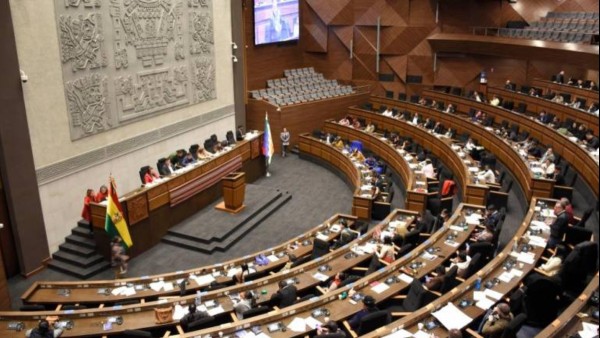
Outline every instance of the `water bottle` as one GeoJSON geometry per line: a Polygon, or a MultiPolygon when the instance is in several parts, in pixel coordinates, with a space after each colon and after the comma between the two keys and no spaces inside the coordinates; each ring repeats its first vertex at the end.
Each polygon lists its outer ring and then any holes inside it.
{"type": "Polygon", "coordinates": [[[201,291],[197,291],[196,293],[195,302],[196,306],[200,306],[202,303],[201,298],[202,300],[202,295],[201,291]]]}
{"type": "Polygon", "coordinates": [[[475,283],[475,290],[479,291],[481,288],[481,280],[482,282],[481,278],[477,278],[476,282],[475,283]]]}
{"type": "Polygon", "coordinates": [[[515,239],[512,247],[512,251],[514,252],[517,252],[518,248],[518,241],[516,240],[515,239]]]}

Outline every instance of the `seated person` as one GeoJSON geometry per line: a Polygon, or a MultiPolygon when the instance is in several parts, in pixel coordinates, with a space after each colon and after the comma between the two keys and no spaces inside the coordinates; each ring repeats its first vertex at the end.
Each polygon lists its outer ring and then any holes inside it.
{"type": "Polygon", "coordinates": [[[448,104],[448,105],[445,110],[444,112],[447,113],[453,113],[455,112],[455,108],[452,104],[448,104]]]}
{"type": "Polygon", "coordinates": [[[574,100],[566,104],[572,108],[577,109],[579,109],[581,104],[581,101],[574,99],[572,99],[574,100]]]}
{"type": "Polygon", "coordinates": [[[326,290],[326,292],[330,292],[335,290],[347,279],[348,275],[344,272],[338,272],[334,277],[326,290]]]}
{"type": "Polygon", "coordinates": [[[500,100],[497,96],[497,95],[494,94],[491,100],[490,99],[490,104],[493,106],[498,106],[500,102],[500,100]]]}
{"type": "Polygon", "coordinates": [[[420,98],[418,102],[418,104],[423,106],[427,105],[427,100],[424,98],[420,98]]]}
{"type": "Polygon", "coordinates": [[[225,151],[224,147],[223,147],[222,143],[218,142],[214,145],[213,149],[215,154],[221,153],[221,152],[225,151]]]}
{"type": "Polygon", "coordinates": [[[483,102],[482,96],[476,91],[475,90],[471,96],[471,100],[472,99],[478,102],[483,102]]]}
{"type": "Polygon", "coordinates": [[[554,207],[553,211],[556,218],[549,224],[550,228],[550,236],[547,243],[547,248],[553,248],[562,243],[565,234],[568,226],[569,220],[569,215],[565,212],[566,203],[562,201],[557,201],[554,207]]]}
{"type": "Polygon", "coordinates": [[[252,291],[240,292],[240,300],[234,303],[234,308],[236,315],[239,320],[243,319],[243,314],[256,306],[256,301],[252,291]]]}
{"type": "Polygon", "coordinates": [[[362,127],[360,122],[358,118],[355,118],[352,124],[352,127],[355,129],[361,129],[362,127]]]}
{"type": "Polygon", "coordinates": [[[452,139],[455,135],[456,132],[455,129],[449,128],[444,135],[445,137],[450,138],[452,139]]]}
{"type": "Polygon", "coordinates": [[[353,330],[359,329],[361,319],[367,315],[375,312],[379,311],[375,303],[375,299],[372,296],[368,295],[362,299],[363,304],[363,308],[352,317],[348,322],[348,323],[353,330]]]}
{"type": "Polygon", "coordinates": [[[379,245],[379,248],[375,252],[378,258],[388,263],[392,263],[395,259],[395,252],[393,244],[392,237],[390,236],[385,236],[383,239],[383,243],[379,245]]]}
{"type": "Polygon", "coordinates": [[[176,168],[173,168],[171,161],[169,158],[165,158],[165,160],[162,164],[162,166],[158,168],[159,172],[162,176],[168,176],[174,173],[175,169],[176,168]]]}
{"type": "Polygon", "coordinates": [[[432,100],[430,104],[430,107],[434,109],[438,109],[438,104],[436,100],[432,100]]]}
{"type": "Polygon", "coordinates": [[[440,265],[436,267],[435,272],[435,276],[429,277],[431,276],[426,276],[425,278],[424,285],[428,290],[433,291],[440,291],[441,287],[442,287],[445,276],[446,270],[444,266],[440,265]]]}
{"type": "Polygon", "coordinates": [[[200,147],[199,149],[198,147],[197,156],[198,160],[202,160],[211,158],[214,155],[212,154],[204,149],[205,148],[200,147]]]}
{"type": "Polygon", "coordinates": [[[329,321],[324,324],[325,325],[319,326],[317,326],[317,336],[314,337],[316,338],[337,337],[345,337],[346,335],[343,331],[339,329],[337,323],[333,321],[329,321]]]}
{"type": "Polygon", "coordinates": [[[336,149],[340,150],[344,149],[344,143],[340,136],[337,136],[334,142],[333,141],[333,145],[336,149]]]}
{"type": "Polygon", "coordinates": [[[487,184],[490,183],[496,183],[496,177],[494,171],[490,168],[489,164],[484,167],[484,170],[478,173],[477,178],[478,180],[483,182],[487,184]]]}
{"type": "Polygon", "coordinates": [[[182,164],[184,167],[189,165],[193,165],[196,161],[191,153],[187,152],[185,156],[182,161],[182,164]]]}
{"type": "Polygon", "coordinates": [[[102,185],[99,189],[98,193],[95,195],[94,199],[96,203],[100,203],[106,200],[108,196],[108,188],[104,185],[102,185]]]}
{"type": "Polygon", "coordinates": [[[513,90],[513,85],[509,79],[507,79],[505,83],[504,88],[508,90],[513,90]]]}
{"type": "Polygon", "coordinates": [[[546,159],[546,161],[545,162],[541,164],[541,167],[544,171],[544,176],[549,179],[550,179],[554,176],[555,170],[555,166],[554,162],[550,161],[550,159],[546,159]]]}
{"type": "Polygon", "coordinates": [[[450,265],[447,270],[447,271],[453,266],[457,266],[457,273],[460,277],[461,276],[465,273],[470,263],[471,259],[471,257],[467,255],[466,251],[462,250],[464,251],[457,252],[457,254],[454,258],[450,259],[450,265]]]}
{"type": "Polygon", "coordinates": [[[486,224],[485,229],[482,231],[476,234],[472,237],[472,240],[476,242],[486,242],[491,243],[494,238],[494,226],[491,224],[486,224]]]}
{"type": "Polygon", "coordinates": [[[435,125],[434,121],[427,117],[424,123],[424,128],[429,130],[433,129],[433,128],[435,125]]]}
{"type": "Polygon", "coordinates": [[[37,328],[30,329],[24,334],[28,338],[54,338],[58,337],[62,334],[63,330],[61,329],[53,329],[46,318],[39,321],[37,328]]]}
{"type": "Polygon", "coordinates": [[[153,183],[155,179],[160,178],[160,176],[150,165],[144,174],[144,183],[146,184],[153,183]]]}
{"type": "Polygon", "coordinates": [[[560,118],[557,116],[556,115],[548,125],[550,127],[556,130],[557,129],[560,127],[561,123],[560,118]]]}
{"type": "Polygon", "coordinates": [[[361,151],[357,148],[354,148],[350,156],[354,159],[361,163],[363,163],[365,160],[365,158],[361,151]]]}
{"type": "Polygon", "coordinates": [[[538,97],[539,95],[538,96],[538,91],[534,88],[530,88],[529,93],[530,96],[538,97]]]}
{"type": "Polygon", "coordinates": [[[185,150],[181,149],[179,149],[178,151],[177,149],[174,159],[176,159],[176,162],[174,163],[176,168],[181,168],[185,166],[182,163],[184,159],[186,154],[185,150]]]}
{"type": "Polygon", "coordinates": [[[540,160],[541,164],[542,163],[546,162],[546,160],[549,160],[553,162],[555,161],[555,157],[553,152],[553,148],[551,147],[549,147],[543,155],[540,160]]]}
{"type": "Polygon", "coordinates": [[[481,333],[487,337],[492,338],[498,338],[502,337],[504,332],[508,327],[513,318],[513,315],[510,310],[510,306],[507,304],[502,302],[497,305],[489,312],[484,316],[482,326],[481,333]]]}
{"type": "Polygon", "coordinates": [[[558,94],[552,99],[552,101],[560,104],[564,104],[564,97],[562,95],[558,94]]]}
{"type": "Polygon", "coordinates": [[[550,276],[554,276],[555,274],[559,272],[562,267],[562,263],[566,257],[568,253],[566,247],[561,244],[557,245],[555,253],[543,264],[538,268],[545,273],[550,276]]]}
{"type": "Polygon", "coordinates": [[[436,177],[435,169],[433,166],[431,159],[428,158],[424,160],[422,171],[426,178],[435,179],[436,177]]]}
{"type": "Polygon", "coordinates": [[[593,103],[588,107],[587,112],[597,115],[599,114],[599,110],[598,105],[597,103],[593,103]]]}
{"type": "Polygon", "coordinates": [[[590,130],[588,130],[585,135],[585,139],[587,147],[591,150],[595,150],[599,148],[600,144],[599,138],[593,135],[592,131],[590,130]]]}
{"type": "Polygon", "coordinates": [[[245,136],[245,133],[242,126],[240,124],[237,128],[236,133],[236,139],[237,141],[241,141],[244,140],[245,136]]]}
{"type": "Polygon", "coordinates": [[[279,290],[271,296],[270,300],[270,304],[277,307],[282,308],[292,305],[295,303],[297,295],[297,289],[294,284],[290,284],[285,280],[279,280],[279,290]]]}
{"type": "Polygon", "coordinates": [[[552,175],[553,176],[547,177],[555,181],[555,185],[564,186],[566,183],[564,177],[561,172],[561,168],[559,165],[555,165],[554,167],[554,171],[552,175]]]}
{"type": "Polygon", "coordinates": [[[365,128],[364,131],[368,133],[373,133],[375,130],[376,129],[374,124],[371,122],[369,122],[365,128]]]}
{"type": "Polygon", "coordinates": [[[546,124],[550,122],[549,120],[549,116],[547,114],[543,109],[539,114],[537,118],[538,121],[544,124],[546,124]]]}
{"type": "Polygon", "coordinates": [[[359,236],[360,236],[360,232],[351,229],[348,225],[347,221],[343,218],[340,222],[342,229],[340,233],[340,237],[339,242],[340,246],[342,246],[349,243],[359,236]]]}
{"type": "Polygon", "coordinates": [[[586,89],[591,90],[596,90],[596,91],[598,90],[598,86],[596,85],[594,81],[590,81],[588,86],[585,87],[586,89]]]}
{"type": "Polygon", "coordinates": [[[348,116],[346,116],[340,120],[339,123],[341,125],[346,126],[350,126],[350,121],[348,116]]]}
{"type": "Polygon", "coordinates": [[[194,322],[203,318],[209,317],[208,313],[203,311],[197,311],[196,304],[190,304],[188,308],[188,313],[181,318],[180,323],[184,330],[187,330],[188,325],[194,322]]]}
{"type": "Polygon", "coordinates": [[[391,109],[388,108],[383,112],[382,113],[383,116],[392,117],[393,115],[393,113],[391,109]]]}
{"type": "Polygon", "coordinates": [[[235,274],[232,279],[237,284],[242,284],[245,282],[246,276],[250,273],[248,264],[244,263],[240,265],[240,271],[235,274]]]}
{"type": "Polygon", "coordinates": [[[418,113],[415,113],[415,114],[410,121],[413,125],[417,125],[421,123],[421,119],[418,113]]]}

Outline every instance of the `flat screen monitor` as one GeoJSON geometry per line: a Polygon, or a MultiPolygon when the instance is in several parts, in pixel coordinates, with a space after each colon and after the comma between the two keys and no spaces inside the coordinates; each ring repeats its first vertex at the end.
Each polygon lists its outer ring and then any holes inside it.
{"type": "Polygon", "coordinates": [[[279,43],[287,41],[294,41],[298,40],[300,23],[299,18],[299,0],[254,0],[254,39],[255,45],[261,45],[275,43],[279,43]]]}

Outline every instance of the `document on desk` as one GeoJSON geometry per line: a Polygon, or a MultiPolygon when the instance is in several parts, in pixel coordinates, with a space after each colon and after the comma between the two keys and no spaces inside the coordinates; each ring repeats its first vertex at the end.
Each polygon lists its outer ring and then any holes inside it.
{"type": "Polygon", "coordinates": [[[123,295],[128,297],[136,294],[135,288],[133,286],[131,287],[127,287],[121,292],[123,295]]]}
{"type": "Polygon", "coordinates": [[[385,336],[382,338],[408,338],[413,337],[413,334],[410,332],[403,329],[401,329],[391,334],[385,336]]]}
{"type": "Polygon", "coordinates": [[[412,283],[413,279],[413,277],[411,277],[408,275],[404,273],[402,273],[398,276],[398,280],[399,279],[404,282],[408,284],[412,283]]]}
{"type": "Polygon", "coordinates": [[[174,289],[174,287],[172,283],[170,282],[166,282],[165,284],[164,282],[163,289],[168,292],[169,291],[175,290],[174,289]]]}
{"type": "Polygon", "coordinates": [[[480,220],[478,216],[476,216],[470,215],[472,216],[467,216],[465,219],[466,223],[470,225],[478,225],[480,222],[480,220]]]}
{"type": "Polygon", "coordinates": [[[539,247],[544,248],[546,247],[547,242],[545,238],[539,236],[535,236],[531,235],[533,236],[529,236],[529,240],[528,244],[539,247]]]}
{"type": "Polygon", "coordinates": [[[500,300],[503,296],[503,294],[499,292],[495,291],[491,289],[487,289],[483,292],[486,296],[495,300],[500,300]]]}
{"type": "Polygon", "coordinates": [[[320,321],[316,319],[311,316],[305,318],[305,324],[313,330],[317,328],[317,326],[324,325],[320,321]]]}
{"type": "Polygon", "coordinates": [[[174,308],[173,316],[173,320],[178,321],[186,315],[188,311],[179,304],[176,304],[174,308]]]}
{"type": "Polygon", "coordinates": [[[484,310],[487,310],[492,307],[495,303],[495,301],[491,300],[488,298],[484,297],[484,298],[476,302],[476,306],[484,310]]]}
{"type": "Polygon", "coordinates": [[[376,282],[378,283],[371,288],[371,289],[378,294],[380,294],[390,288],[389,287],[386,283],[384,283],[376,282]]]}
{"type": "Polygon", "coordinates": [[[224,310],[222,306],[220,305],[218,306],[207,310],[207,312],[210,316],[214,316],[224,312],[224,310]]]}
{"type": "Polygon", "coordinates": [[[319,272],[317,272],[311,276],[314,276],[312,277],[322,282],[324,282],[328,280],[329,278],[328,276],[323,274],[319,272]]]}
{"type": "Polygon", "coordinates": [[[583,330],[578,331],[579,336],[582,338],[591,338],[598,337],[598,325],[597,325],[590,323],[583,322],[582,324],[583,326],[583,330]]]}
{"type": "Polygon", "coordinates": [[[532,252],[521,252],[517,258],[518,261],[521,262],[528,264],[534,264],[535,262],[535,254],[532,252]]]}
{"type": "Polygon", "coordinates": [[[504,271],[498,278],[499,280],[506,283],[510,282],[514,276],[512,273],[513,272],[504,271]]]}
{"type": "Polygon", "coordinates": [[[149,284],[150,287],[153,291],[158,292],[162,289],[165,283],[163,282],[165,281],[156,281],[158,282],[153,282],[149,284]]]}
{"type": "Polygon", "coordinates": [[[215,281],[215,278],[211,275],[210,274],[206,275],[190,277],[195,280],[198,285],[207,285],[215,281]]]}
{"type": "Polygon", "coordinates": [[[448,303],[448,304],[438,311],[431,313],[442,325],[448,329],[461,329],[470,323],[472,319],[459,309],[452,303],[448,303]]]}
{"type": "Polygon", "coordinates": [[[482,300],[486,298],[485,293],[482,291],[474,291],[473,293],[473,297],[474,301],[478,301],[482,300]]]}
{"type": "Polygon", "coordinates": [[[115,288],[111,291],[111,293],[113,296],[117,296],[124,292],[124,290],[128,287],[124,286],[119,287],[115,288]]]}
{"type": "MultiPolygon", "coordinates": [[[[449,228],[450,230],[459,232],[463,232],[465,230],[463,229],[465,228],[454,225],[450,225],[449,228]]],[[[478,220],[477,223],[478,225],[478,220]]]]}
{"type": "Polygon", "coordinates": [[[288,324],[287,328],[295,332],[305,332],[306,330],[306,324],[304,319],[299,317],[295,317],[290,324],[288,324]]]}

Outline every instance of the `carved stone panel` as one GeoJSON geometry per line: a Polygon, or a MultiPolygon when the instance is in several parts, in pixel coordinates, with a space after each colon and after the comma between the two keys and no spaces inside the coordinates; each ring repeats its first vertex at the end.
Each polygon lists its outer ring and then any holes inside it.
{"type": "Polygon", "coordinates": [[[55,5],[66,99],[69,109],[71,136],[73,140],[92,135],[152,115],[169,111],[216,98],[216,80],[212,0],[55,0],[55,5]]]}

